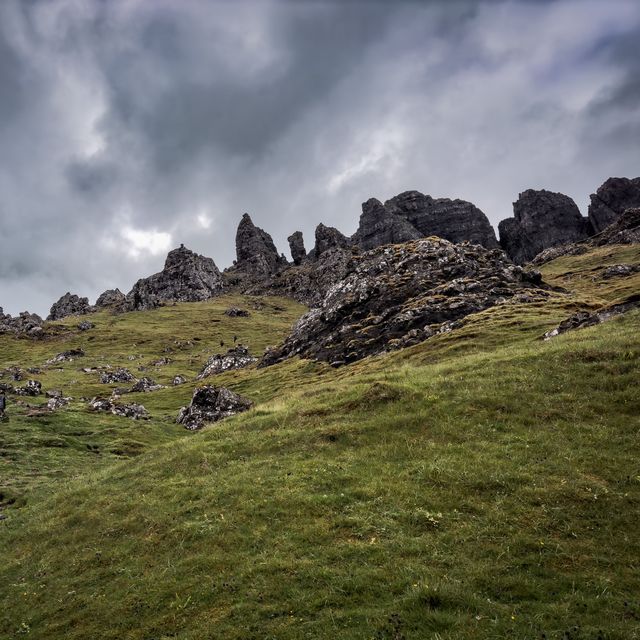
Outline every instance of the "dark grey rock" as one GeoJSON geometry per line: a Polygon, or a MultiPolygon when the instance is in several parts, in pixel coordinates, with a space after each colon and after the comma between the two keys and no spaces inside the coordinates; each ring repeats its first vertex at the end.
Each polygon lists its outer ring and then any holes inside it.
{"type": "Polygon", "coordinates": [[[35,338],[40,337],[43,333],[42,325],[44,321],[41,317],[36,314],[32,314],[26,311],[20,313],[18,317],[13,317],[9,314],[4,314],[2,307],[0,307],[0,334],[6,333],[10,333],[18,335],[24,335],[35,338]]]}
{"type": "Polygon", "coordinates": [[[383,245],[401,243],[412,240],[419,239],[422,235],[408,220],[391,212],[378,199],[372,198],[362,204],[362,211],[358,229],[352,238],[353,242],[363,249],[368,250],[383,245]]]}
{"type": "Polygon", "coordinates": [[[120,308],[127,311],[152,309],[168,302],[191,302],[207,300],[220,294],[223,289],[223,283],[222,276],[212,259],[199,255],[182,246],[169,252],[162,271],[147,278],[139,280],[128,294],[120,308]]]}
{"type": "Polygon", "coordinates": [[[226,310],[225,310],[224,314],[230,317],[250,317],[250,312],[246,310],[236,307],[232,307],[226,310]]]}
{"type": "Polygon", "coordinates": [[[429,238],[403,244],[380,247],[359,255],[353,255],[346,265],[346,275],[329,289],[322,303],[301,318],[283,344],[267,352],[259,366],[267,366],[293,356],[320,360],[335,364],[348,363],[370,355],[418,343],[440,332],[454,329],[468,315],[498,304],[530,302],[545,299],[549,295],[542,287],[540,272],[524,269],[509,262],[501,249],[488,250],[477,244],[453,244],[443,239],[429,238]]]}
{"type": "Polygon", "coordinates": [[[37,380],[28,380],[24,386],[15,388],[14,392],[18,395],[23,396],[29,396],[33,397],[37,396],[41,394],[42,386],[41,382],[37,380]]]}
{"type": "Polygon", "coordinates": [[[289,246],[292,258],[295,265],[300,265],[307,255],[304,243],[302,232],[297,231],[288,237],[289,246]]]}
{"type": "Polygon", "coordinates": [[[96,300],[95,307],[100,308],[106,308],[120,306],[125,300],[125,294],[121,292],[118,288],[114,289],[110,289],[103,292],[96,300]]]}
{"type": "Polygon", "coordinates": [[[187,382],[187,378],[185,376],[181,375],[175,375],[171,383],[175,386],[181,385],[187,382]]]}
{"type": "Polygon", "coordinates": [[[589,220],[595,233],[599,233],[618,219],[626,209],[640,208],[640,177],[631,179],[612,177],[600,186],[595,194],[590,195],[591,202],[588,213],[589,220]]]}
{"type": "Polygon", "coordinates": [[[135,376],[128,370],[124,368],[119,368],[117,369],[103,372],[100,377],[100,382],[104,384],[118,383],[127,382],[132,382],[136,380],[135,376]]]}
{"type": "Polygon", "coordinates": [[[199,380],[209,376],[221,373],[225,371],[247,367],[258,359],[250,355],[248,348],[242,345],[237,346],[228,350],[226,354],[217,354],[209,357],[201,372],[197,377],[199,380]]]}
{"type": "Polygon", "coordinates": [[[73,398],[60,396],[55,396],[50,398],[47,402],[47,408],[51,411],[56,411],[68,405],[73,398]]]}
{"type": "Polygon", "coordinates": [[[500,243],[507,254],[516,264],[524,264],[530,261],[542,251],[557,246],[580,241],[588,237],[589,225],[587,219],[583,217],[574,201],[564,194],[541,190],[529,189],[520,194],[518,200],[513,204],[514,217],[499,222],[500,243]]]}
{"type": "Polygon", "coordinates": [[[111,413],[118,416],[131,418],[136,420],[143,419],[149,419],[149,414],[143,405],[135,403],[127,404],[117,402],[112,398],[107,399],[97,398],[93,398],[89,403],[89,409],[92,411],[111,413]]]}
{"type": "Polygon", "coordinates": [[[77,328],[81,331],[86,331],[91,329],[95,326],[94,324],[90,322],[85,320],[78,323],[77,328]]]}
{"type": "Polygon", "coordinates": [[[142,377],[132,386],[129,392],[134,393],[144,393],[156,391],[165,388],[164,386],[155,382],[152,378],[146,377],[142,377]]]}
{"type": "Polygon", "coordinates": [[[351,245],[350,239],[343,235],[340,231],[333,227],[329,227],[321,223],[316,227],[315,234],[315,245],[313,253],[314,259],[318,259],[321,255],[330,250],[337,249],[348,249],[351,245]]]}
{"type": "Polygon", "coordinates": [[[89,314],[95,310],[89,305],[88,298],[84,297],[80,297],[74,294],[68,292],[52,305],[47,320],[52,321],[58,320],[69,316],[89,314]]]}
{"type": "Polygon", "coordinates": [[[272,276],[288,263],[279,255],[271,237],[267,232],[254,225],[249,214],[245,213],[239,224],[236,235],[236,253],[237,257],[234,269],[259,277],[272,276]]]}
{"type": "Polygon", "coordinates": [[[207,423],[212,423],[250,409],[254,405],[251,401],[223,387],[206,386],[195,389],[190,405],[181,408],[176,421],[189,430],[199,430],[207,423]]]}
{"type": "Polygon", "coordinates": [[[81,348],[77,348],[64,351],[51,358],[46,361],[46,364],[54,364],[67,361],[71,362],[75,359],[79,357],[84,357],[86,352],[81,348]]]}
{"type": "Polygon", "coordinates": [[[494,231],[486,215],[472,203],[458,199],[440,198],[436,199],[414,190],[404,192],[385,202],[384,207],[391,213],[405,219],[425,237],[433,236],[440,237],[455,243],[466,241],[489,248],[497,248],[498,246],[494,231]]]}

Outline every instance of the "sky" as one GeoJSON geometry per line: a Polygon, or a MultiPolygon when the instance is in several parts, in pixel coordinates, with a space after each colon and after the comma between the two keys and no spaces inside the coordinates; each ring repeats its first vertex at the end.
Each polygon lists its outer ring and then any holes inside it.
{"type": "Polygon", "coordinates": [[[435,196],[467,199],[481,208],[494,225],[512,214],[512,202],[526,188],[544,188],[569,194],[586,215],[589,197],[608,176],[640,176],[640,3],[636,0],[200,0],[1,0],[0,5],[0,306],[12,315],[26,309],[46,316],[51,304],[67,291],[94,299],[108,287],[129,291],[136,280],[161,270],[167,252],[182,243],[226,268],[235,258],[235,230],[244,211],[272,235],[280,251],[289,256],[286,236],[300,229],[310,250],[316,225],[322,222],[350,235],[356,230],[362,203],[372,196],[383,201],[410,188],[435,196]]]}

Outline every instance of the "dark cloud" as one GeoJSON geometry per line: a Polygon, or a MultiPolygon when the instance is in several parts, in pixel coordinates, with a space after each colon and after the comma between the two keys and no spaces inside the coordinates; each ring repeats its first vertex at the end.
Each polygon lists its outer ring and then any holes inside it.
{"type": "Polygon", "coordinates": [[[385,199],[405,189],[418,189],[436,196],[464,197],[477,203],[495,223],[509,215],[518,192],[532,186],[568,192],[584,209],[588,196],[607,176],[639,174],[638,127],[640,6],[633,0],[478,1],[336,0],[153,1],[6,0],[0,6],[0,216],[3,244],[0,254],[0,304],[13,313],[27,306],[43,314],[54,299],[68,290],[93,297],[109,286],[128,290],[136,279],[160,269],[167,249],[182,242],[227,266],[233,260],[235,227],[244,210],[271,233],[282,251],[292,230],[301,229],[309,246],[320,220],[351,234],[357,225],[360,203],[372,196],[385,199]]]}

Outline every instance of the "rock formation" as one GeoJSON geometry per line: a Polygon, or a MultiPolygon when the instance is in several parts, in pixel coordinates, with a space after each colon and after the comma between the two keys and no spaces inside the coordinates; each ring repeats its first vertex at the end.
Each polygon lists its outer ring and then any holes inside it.
{"type": "Polygon", "coordinates": [[[101,374],[100,379],[101,384],[107,384],[127,382],[132,382],[136,380],[135,376],[128,370],[124,368],[118,368],[111,371],[107,371],[101,374]]]}
{"type": "Polygon", "coordinates": [[[236,253],[237,257],[234,269],[251,275],[255,277],[263,277],[273,275],[288,263],[279,255],[271,237],[268,233],[254,225],[249,214],[245,213],[239,224],[236,235],[236,253]]]}
{"type": "Polygon", "coordinates": [[[338,230],[336,228],[326,226],[321,223],[316,227],[315,234],[315,246],[313,252],[314,259],[317,259],[328,250],[337,249],[348,249],[351,245],[351,241],[338,230]]]}
{"type": "Polygon", "coordinates": [[[56,302],[51,307],[49,316],[47,318],[48,321],[55,321],[69,316],[82,315],[93,312],[95,310],[89,305],[88,298],[84,297],[80,297],[74,294],[68,292],[56,302]]]}
{"type": "Polygon", "coordinates": [[[127,404],[119,403],[111,399],[93,398],[89,403],[89,408],[91,411],[108,412],[118,416],[131,418],[136,420],[141,419],[149,419],[149,414],[143,405],[135,403],[127,404]]]}
{"type": "Polygon", "coordinates": [[[590,195],[591,202],[588,213],[588,217],[595,233],[599,233],[614,222],[627,208],[640,208],[640,177],[632,179],[624,178],[610,178],[601,185],[595,194],[590,195]]]}
{"type": "Polygon", "coordinates": [[[295,265],[300,265],[307,255],[304,244],[303,235],[301,231],[296,231],[288,237],[288,241],[292,258],[295,265]]]}
{"type": "Polygon", "coordinates": [[[540,273],[511,264],[500,250],[488,250],[478,245],[454,244],[442,239],[430,238],[398,245],[377,248],[361,255],[353,255],[346,267],[346,277],[330,288],[323,302],[300,319],[282,345],[266,353],[259,366],[266,366],[296,355],[329,362],[336,365],[351,362],[376,353],[418,343],[439,332],[450,330],[454,323],[468,315],[498,304],[538,300],[547,295],[541,287],[540,273]]]}
{"type": "Polygon", "coordinates": [[[362,211],[358,229],[352,238],[353,242],[363,249],[367,250],[381,245],[401,243],[411,240],[419,239],[422,235],[408,220],[391,212],[377,199],[373,198],[362,204],[362,211]]]}
{"type": "Polygon", "coordinates": [[[26,311],[20,313],[18,317],[13,317],[9,314],[4,314],[2,307],[0,307],[0,334],[7,333],[12,333],[18,335],[26,335],[32,337],[37,337],[43,334],[42,325],[44,321],[41,317],[36,314],[32,314],[26,311]]]}
{"type": "Polygon", "coordinates": [[[477,207],[471,203],[463,200],[443,198],[434,199],[417,191],[406,191],[385,202],[384,206],[387,211],[405,219],[425,237],[434,236],[440,237],[455,243],[466,241],[489,248],[495,248],[499,245],[496,240],[495,233],[486,215],[477,207]]]}
{"type": "Polygon", "coordinates": [[[202,379],[206,377],[224,372],[229,370],[243,368],[257,361],[257,358],[250,355],[246,346],[239,345],[228,350],[226,354],[217,354],[209,357],[203,368],[197,378],[202,379]]]}
{"type": "Polygon", "coordinates": [[[203,427],[207,423],[215,422],[225,418],[250,409],[253,405],[251,401],[223,387],[205,386],[195,390],[190,404],[186,407],[181,408],[176,421],[189,430],[197,430],[203,427]]]}
{"type": "Polygon", "coordinates": [[[190,302],[207,300],[221,293],[223,288],[222,275],[212,259],[195,253],[181,245],[180,247],[169,252],[162,271],[147,278],[139,280],[127,295],[123,306],[125,310],[142,310],[155,308],[166,302],[190,302]]]}
{"type": "Polygon", "coordinates": [[[513,205],[514,217],[499,222],[500,244],[511,259],[519,265],[530,261],[543,250],[559,245],[581,241],[588,236],[589,225],[587,219],[583,217],[574,201],[564,194],[541,190],[529,189],[520,194],[518,199],[513,205]]]}
{"type": "Polygon", "coordinates": [[[110,289],[103,292],[97,299],[95,305],[98,308],[113,307],[117,306],[121,304],[125,301],[125,295],[117,288],[115,289],[110,289]]]}

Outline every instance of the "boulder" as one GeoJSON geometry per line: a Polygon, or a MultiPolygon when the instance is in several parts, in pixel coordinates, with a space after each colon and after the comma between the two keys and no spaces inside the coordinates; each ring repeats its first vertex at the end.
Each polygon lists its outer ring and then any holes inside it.
{"type": "Polygon", "coordinates": [[[321,255],[330,250],[337,249],[346,249],[350,247],[351,241],[338,230],[336,228],[326,226],[321,223],[316,227],[315,234],[315,247],[313,253],[314,259],[318,259],[321,255]]]}
{"type": "Polygon", "coordinates": [[[367,250],[381,245],[402,243],[422,237],[421,233],[406,219],[391,212],[378,199],[372,198],[362,204],[362,211],[358,229],[352,238],[353,242],[363,249],[367,250]]]}
{"type": "Polygon", "coordinates": [[[223,288],[222,275],[212,259],[195,253],[182,245],[169,253],[162,271],[147,278],[139,280],[125,298],[122,308],[127,311],[153,309],[167,302],[191,302],[207,300],[221,293],[223,288]]]}
{"type": "Polygon", "coordinates": [[[175,386],[181,385],[187,382],[187,378],[184,376],[179,374],[173,377],[172,384],[175,386]]]}
{"type": "Polygon", "coordinates": [[[224,315],[231,317],[250,317],[250,312],[246,310],[236,307],[232,307],[224,311],[224,315]]]}
{"type": "Polygon", "coordinates": [[[108,412],[118,416],[131,418],[136,420],[143,419],[149,419],[149,414],[143,405],[135,403],[127,404],[117,402],[111,398],[108,399],[94,398],[89,403],[89,408],[91,411],[104,412],[108,412]]]}
{"type": "Polygon", "coordinates": [[[195,389],[190,405],[181,408],[176,421],[189,430],[199,430],[207,423],[215,422],[225,418],[250,409],[253,405],[251,401],[223,387],[206,386],[195,389]]]}
{"type": "Polygon", "coordinates": [[[301,231],[296,231],[288,237],[288,241],[292,258],[295,265],[300,265],[307,255],[304,244],[303,235],[301,231]]]}
{"type": "Polygon", "coordinates": [[[514,217],[499,222],[500,244],[511,259],[518,264],[524,264],[530,261],[542,251],[556,246],[578,242],[588,237],[589,221],[582,216],[575,202],[569,197],[561,193],[529,189],[520,194],[518,199],[513,205],[514,217]]]}
{"type": "Polygon", "coordinates": [[[95,326],[94,324],[90,322],[85,320],[78,323],[77,328],[81,331],[86,331],[91,329],[95,326]]]}
{"type": "Polygon", "coordinates": [[[225,355],[217,354],[209,357],[197,379],[202,379],[206,377],[224,372],[229,370],[243,368],[257,361],[257,359],[249,354],[248,348],[242,345],[229,349],[225,355]]]}
{"type": "Polygon", "coordinates": [[[14,392],[18,395],[35,397],[41,394],[42,386],[41,382],[37,380],[28,380],[24,386],[15,388],[14,392]]]}
{"type": "Polygon", "coordinates": [[[494,230],[485,214],[472,203],[458,199],[439,198],[435,199],[418,191],[405,191],[385,202],[384,207],[391,213],[407,220],[424,237],[435,236],[440,237],[455,243],[466,241],[481,245],[487,248],[498,248],[494,230]]]}
{"type": "Polygon", "coordinates": [[[80,297],[74,294],[68,292],[52,305],[47,320],[52,321],[62,319],[69,316],[82,315],[93,312],[95,310],[89,305],[88,298],[84,297],[80,297]]]}
{"type": "Polygon", "coordinates": [[[457,244],[438,238],[429,238],[403,244],[381,247],[353,257],[346,265],[346,275],[330,288],[323,302],[302,317],[282,345],[266,353],[259,366],[267,366],[293,356],[319,360],[338,365],[358,360],[370,355],[418,343],[440,332],[453,330],[468,315],[498,304],[523,303],[544,299],[547,295],[538,272],[513,265],[501,251],[467,243],[457,244]]]}
{"type": "Polygon", "coordinates": [[[100,308],[116,307],[125,302],[125,294],[121,292],[118,288],[114,289],[110,289],[103,292],[96,300],[95,307],[100,308]]]}
{"type": "Polygon", "coordinates": [[[598,189],[596,193],[591,195],[588,213],[588,217],[594,232],[599,233],[618,219],[626,209],[635,208],[640,208],[640,177],[631,179],[612,177],[603,183],[598,189]]]}
{"type": "Polygon", "coordinates": [[[81,347],[76,349],[72,349],[59,353],[46,361],[46,364],[50,365],[67,361],[71,362],[76,358],[85,356],[85,352],[81,347]]]}
{"type": "Polygon", "coordinates": [[[237,257],[234,268],[257,277],[266,277],[276,273],[288,263],[279,255],[270,235],[260,228],[254,225],[249,214],[245,213],[242,218],[237,229],[236,238],[236,253],[237,257]]]}
{"type": "Polygon", "coordinates": [[[159,384],[152,379],[148,377],[142,377],[132,386],[129,392],[134,393],[138,393],[142,392],[145,393],[154,391],[165,388],[164,385],[159,384]]]}
{"type": "Polygon", "coordinates": [[[100,382],[104,384],[120,383],[125,382],[132,382],[136,380],[135,376],[128,370],[124,368],[116,368],[118,369],[103,372],[100,377],[100,382]]]}

